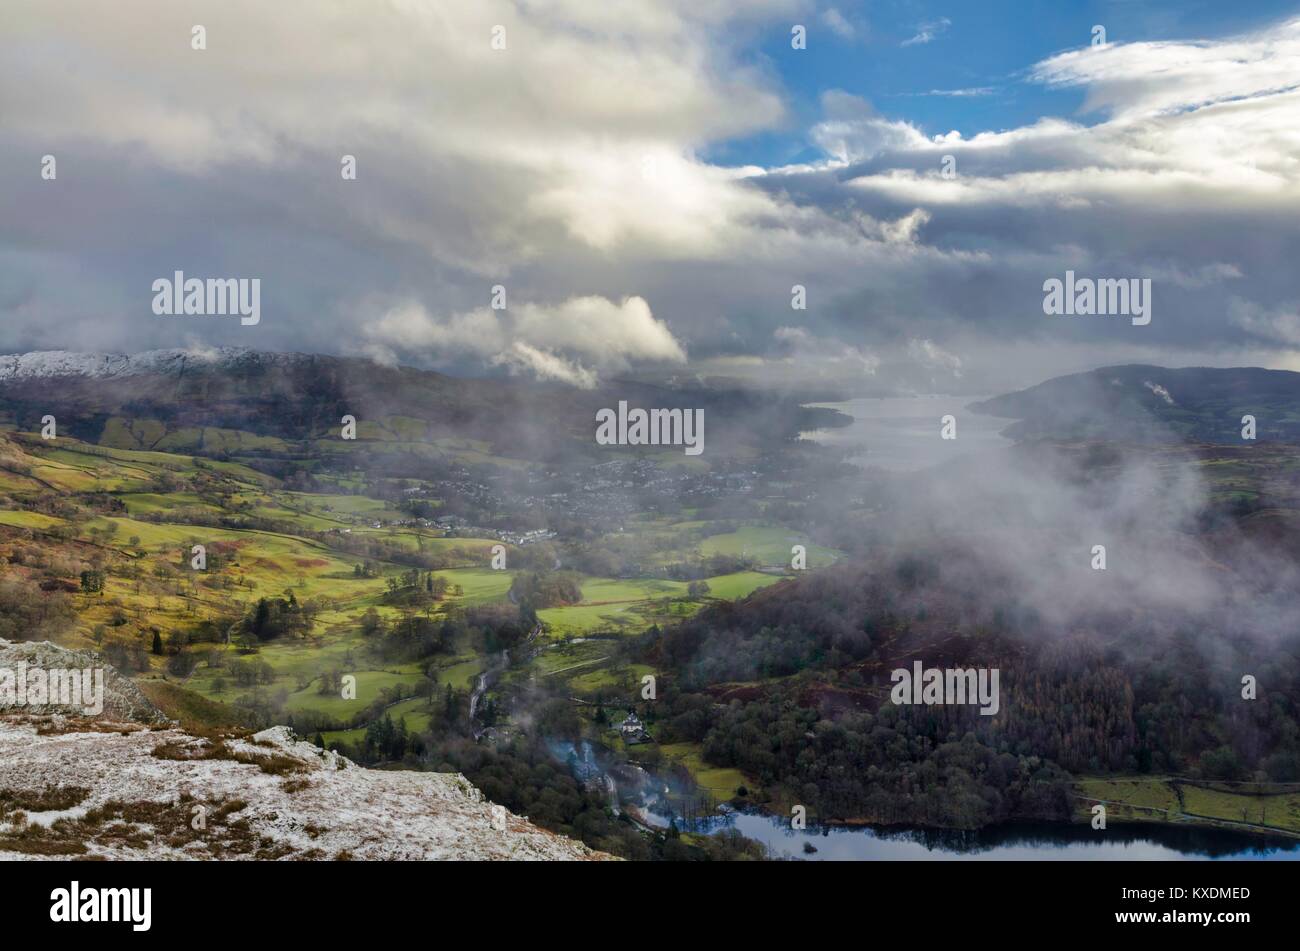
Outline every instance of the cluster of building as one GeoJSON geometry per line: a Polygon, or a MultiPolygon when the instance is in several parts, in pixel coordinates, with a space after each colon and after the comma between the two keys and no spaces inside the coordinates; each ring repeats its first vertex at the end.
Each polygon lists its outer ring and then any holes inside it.
{"type": "Polygon", "coordinates": [[[628,717],[623,720],[619,727],[620,735],[626,745],[635,745],[643,743],[653,742],[653,738],[648,734],[643,723],[637,716],[635,711],[629,711],[628,717]]]}

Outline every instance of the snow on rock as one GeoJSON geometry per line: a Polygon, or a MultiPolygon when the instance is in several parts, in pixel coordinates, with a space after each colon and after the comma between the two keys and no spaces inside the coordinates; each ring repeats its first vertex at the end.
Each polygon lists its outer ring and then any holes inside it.
{"type": "Polygon", "coordinates": [[[113,859],[282,859],[482,860],[487,859],[547,860],[606,859],[611,857],[538,827],[491,804],[460,774],[365,769],[337,754],[296,739],[286,727],[275,727],[247,738],[203,739],[181,731],[127,724],[118,732],[48,732],[56,718],[0,716],[0,859],[83,856],[113,859]],[[201,812],[203,829],[193,828],[201,812]]]}
{"type": "Polygon", "coordinates": [[[0,859],[92,857],[115,859],[607,859],[612,857],[540,828],[488,802],[461,774],[364,769],[346,758],[297,739],[288,727],[277,726],[249,736],[198,737],[182,730],[150,703],[135,685],[91,652],[70,650],[48,643],[0,641],[0,678],[25,669],[103,669],[104,711],[96,717],[51,703],[35,707],[12,700],[0,707],[0,859]]]}

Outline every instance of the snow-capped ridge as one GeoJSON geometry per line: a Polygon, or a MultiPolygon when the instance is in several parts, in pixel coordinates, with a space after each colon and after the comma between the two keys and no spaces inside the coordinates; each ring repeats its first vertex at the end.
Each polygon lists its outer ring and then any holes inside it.
{"type": "Polygon", "coordinates": [[[37,351],[20,354],[0,355],[0,382],[74,377],[105,379],[151,374],[178,375],[190,369],[203,368],[231,368],[256,365],[289,365],[308,359],[304,354],[260,351],[242,347],[163,349],[131,354],[109,352],[37,351]]]}

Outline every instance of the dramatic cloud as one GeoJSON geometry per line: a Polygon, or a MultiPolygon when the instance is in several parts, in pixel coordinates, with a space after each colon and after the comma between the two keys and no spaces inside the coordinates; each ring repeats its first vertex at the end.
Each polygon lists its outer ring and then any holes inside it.
{"type": "Polygon", "coordinates": [[[878,224],[863,231],[881,242],[905,233],[916,250],[908,266],[933,251],[924,268],[933,281],[923,293],[890,281],[890,296],[865,291],[873,305],[910,310],[933,339],[988,366],[1004,348],[1036,342],[1049,355],[1043,373],[1100,362],[1100,355],[1128,346],[1131,357],[1164,347],[1163,361],[1248,362],[1281,343],[1266,363],[1291,366],[1300,337],[1295,328],[1295,283],[1288,264],[1299,249],[1293,222],[1300,206],[1300,89],[1300,24],[1299,19],[1253,35],[1216,43],[1110,45],[1060,54],[1030,70],[1034,82],[1086,88],[1085,111],[1105,114],[1093,125],[1052,117],[1018,128],[963,137],[958,131],[928,137],[912,123],[882,116],[868,104],[840,94],[824,97],[826,118],[810,132],[828,163],[773,171],[763,178],[769,187],[826,209],[852,207],[851,213],[878,224]],[[1042,282],[1067,270],[1103,277],[1151,277],[1157,314],[1144,340],[1104,322],[1055,322],[1041,317],[1042,282]]]}
{"type": "MultiPolygon", "coordinates": [[[[0,43],[0,108],[8,131],[5,160],[38,171],[41,154],[56,155],[59,178],[18,183],[8,197],[0,272],[9,347],[65,342],[70,331],[89,345],[173,343],[193,328],[157,323],[141,296],[154,278],[181,266],[194,274],[259,276],[266,294],[266,319],[255,339],[214,323],[200,331],[223,342],[294,348],[374,342],[371,321],[403,338],[399,317],[355,310],[355,299],[411,299],[437,313],[469,314],[494,283],[507,285],[515,299],[564,299],[594,293],[631,300],[613,313],[644,312],[607,329],[580,306],[555,313],[544,342],[528,336],[494,341],[493,354],[514,352],[517,365],[543,365],[537,353],[568,351],[596,362],[683,358],[672,336],[636,298],[642,278],[617,271],[618,261],[703,259],[735,249],[761,217],[779,214],[775,200],[693,155],[705,143],[748,134],[781,119],[784,107],[768,76],[732,58],[726,38],[732,28],[802,6],[774,0],[738,6],[714,2],[518,3],[429,4],[404,1],[361,5],[226,3],[10,5],[0,43]],[[206,29],[206,50],[191,48],[192,24],[206,29]],[[341,176],[344,155],[355,157],[356,181],[341,176]],[[626,348],[613,341],[630,329],[643,335],[626,348]],[[600,280],[598,261],[613,257],[609,281],[600,280]]],[[[499,332],[540,335],[528,311],[499,332]]],[[[460,337],[454,320],[441,331],[460,337]]]]}
{"type": "MultiPolygon", "coordinates": [[[[704,370],[831,379],[848,387],[997,390],[1108,362],[1300,364],[1294,273],[1300,192],[1300,19],[1229,39],[1104,45],[1058,53],[1005,82],[1080,92],[1083,110],[994,131],[927,131],[904,111],[886,116],[862,97],[827,89],[805,136],[819,157],[789,167],[726,167],[706,160],[716,146],[791,130],[790,92],[759,48],[803,21],[841,47],[868,41],[866,25],[839,7],[810,0],[664,0],[321,4],[304,0],[101,4],[11,1],[0,40],[0,162],[13,170],[0,189],[0,351],[75,347],[113,349],[229,345],[355,353],[473,372],[517,372],[589,387],[606,374],[691,364],[704,370]],[[160,320],[150,312],[151,282],[181,268],[189,276],[262,278],[262,321],[254,328],[216,318],[160,320]],[[1042,283],[1071,269],[1085,277],[1152,278],[1152,324],[1044,317],[1042,283]],[[45,154],[58,158],[57,181],[38,175],[45,154]],[[507,288],[509,308],[489,310],[494,285],[507,288]],[[206,26],[207,50],[191,49],[192,25],[206,26]],[[343,156],[355,156],[356,180],[341,177],[343,156]],[[807,309],[792,308],[793,286],[806,288],[807,309]],[[494,26],[504,26],[505,49],[493,49],[494,26]]],[[[921,23],[905,42],[927,43],[951,24],[921,23]]],[[[920,95],[984,97],[993,87],[974,85],[920,95]]]]}

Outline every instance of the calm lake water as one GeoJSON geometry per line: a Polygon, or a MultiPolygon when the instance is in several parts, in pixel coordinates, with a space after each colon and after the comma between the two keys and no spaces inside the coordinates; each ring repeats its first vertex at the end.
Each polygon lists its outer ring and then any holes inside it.
{"type": "Polygon", "coordinates": [[[801,438],[848,450],[852,461],[856,464],[903,472],[916,471],[968,453],[1008,446],[1013,443],[999,434],[1012,420],[978,414],[965,409],[966,405],[982,398],[977,396],[926,396],[922,397],[856,399],[844,402],[807,404],[811,406],[834,409],[853,418],[853,423],[845,427],[801,432],[801,438]],[[955,440],[940,439],[941,417],[951,415],[957,419],[955,440]]]}
{"type": "Polygon", "coordinates": [[[1300,861],[1300,840],[1260,837],[1208,829],[1111,823],[1106,831],[1095,831],[1087,824],[1017,823],[970,832],[918,829],[881,829],[869,827],[830,827],[791,831],[788,819],[753,813],[737,813],[701,822],[701,831],[734,828],[747,837],[765,843],[772,856],[814,861],[877,860],[1219,860],[1300,861]],[[804,844],[809,842],[818,851],[806,854],[804,844]]]}

